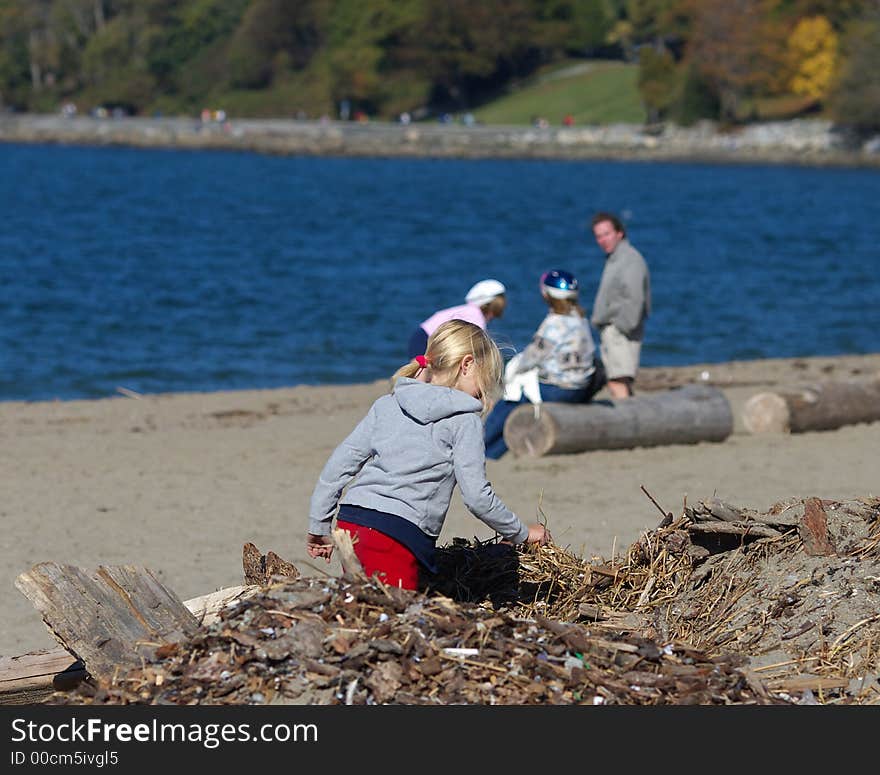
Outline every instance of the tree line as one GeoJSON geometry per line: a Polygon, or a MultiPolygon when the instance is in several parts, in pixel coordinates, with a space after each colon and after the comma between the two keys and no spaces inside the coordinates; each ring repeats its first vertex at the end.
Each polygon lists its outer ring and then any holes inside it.
{"type": "Polygon", "coordinates": [[[220,101],[241,116],[337,116],[341,104],[368,115],[391,119],[405,111],[416,116],[475,108],[546,65],[573,58],[615,58],[637,63],[639,92],[649,120],[690,123],[704,117],[735,123],[757,117],[754,106],[762,100],[787,102],[795,112],[822,111],[844,125],[869,132],[880,128],[880,0],[0,0],[0,108],[22,111],[53,112],[64,102],[120,107],[133,114],[191,114],[220,101]]]}

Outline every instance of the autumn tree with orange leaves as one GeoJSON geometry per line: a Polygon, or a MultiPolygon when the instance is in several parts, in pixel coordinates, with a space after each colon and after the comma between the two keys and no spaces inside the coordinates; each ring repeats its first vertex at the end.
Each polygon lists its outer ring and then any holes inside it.
{"type": "Polygon", "coordinates": [[[692,33],[687,52],[690,63],[700,75],[718,94],[721,121],[736,121],[739,117],[740,107],[744,97],[773,88],[783,66],[784,46],[783,28],[776,23],[769,12],[774,4],[772,0],[700,0],[691,4],[694,10],[692,33]]]}

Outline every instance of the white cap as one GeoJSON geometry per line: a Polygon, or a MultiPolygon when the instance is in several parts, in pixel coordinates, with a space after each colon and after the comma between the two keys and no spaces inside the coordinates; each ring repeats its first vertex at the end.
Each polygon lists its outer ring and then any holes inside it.
{"type": "Polygon", "coordinates": [[[465,302],[482,306],[498,296],[506,293],[506,288],[502,283],[494,279],[486,279],[475,284],[468,292],[465,298],[465,302]]]}

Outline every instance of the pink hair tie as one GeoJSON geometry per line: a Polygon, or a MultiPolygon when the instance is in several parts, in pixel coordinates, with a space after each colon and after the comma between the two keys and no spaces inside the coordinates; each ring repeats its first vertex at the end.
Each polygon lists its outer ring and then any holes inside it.
{"type": "Polygon", "coordinates": [[[423,355],[417,355],[414,360],[416,361],[420,368],[427,368],[428,364],[428,359],[423,355]]]}

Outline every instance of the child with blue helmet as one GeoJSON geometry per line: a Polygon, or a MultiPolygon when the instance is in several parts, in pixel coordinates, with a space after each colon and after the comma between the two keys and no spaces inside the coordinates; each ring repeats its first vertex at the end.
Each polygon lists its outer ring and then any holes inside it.
{"type": "MultiPolygon", "coordinates": [[[[558,269],[545,272],[540,278],[539,289],[549,308],[548,313],[533,336],[530,343],[517,358],[507,377],[536,369],[541,401],[581,403],[590,401],[604,383],[604,373],[597,355],[588,320],[578,302],[579,285],[575,276],[567,271],[558,269]]],[[[503,438],[503,426],[507,417],[519,403],[528,402],[528,397],[516,401],[500,401],[487,418],[485,426],[486,458],[499,459],[508,450],[503,438]]]]}

